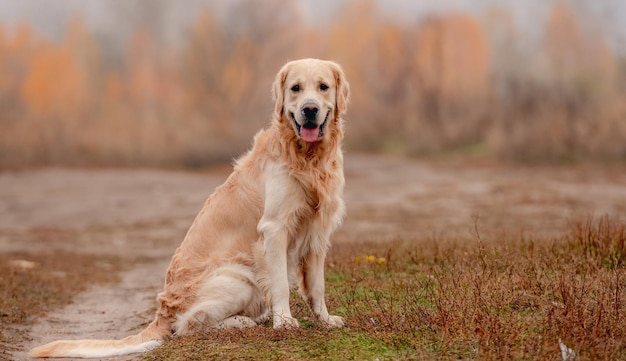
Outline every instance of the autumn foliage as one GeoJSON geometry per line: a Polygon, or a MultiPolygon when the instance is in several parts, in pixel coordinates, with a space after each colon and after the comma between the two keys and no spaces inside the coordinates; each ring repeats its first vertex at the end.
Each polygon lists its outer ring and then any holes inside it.
{"type": "Polygon", "coordinates": [[[626,159],[626,108],[624,60],[617,57],[601,34],[590,31],[564,2],[556,1],[548,13],[538,44],[532,51],[523,50],[523,37],[512,16],[503,9],[492,8],[482,17],[457,12],[434,15],[411,22],[400,22],[382,14],[373,1],[350,1],[332,18],[320,24],[307,21],[294,2],[266,1],[241,1],[227,20],[216,17],[210,8],[196,15],[179,43],[168,43],[145,27],[138,26],[120,54],[114,54],[77,16],[69,23],[62,40],[50,40],[26,23],[11,28],[0,26],[0,167],[49,164],[176,165],[194,166],[231,158],[248,147],[252,135],[267,123],[271,112],[270,87],[275,72],[287,60],[302,57],[330,58],[342,63],[350,80],[353,96],[348,121],[347,147],[359,150],[404,152],[409,154],[476,153],[523,160],[626,159]]]}

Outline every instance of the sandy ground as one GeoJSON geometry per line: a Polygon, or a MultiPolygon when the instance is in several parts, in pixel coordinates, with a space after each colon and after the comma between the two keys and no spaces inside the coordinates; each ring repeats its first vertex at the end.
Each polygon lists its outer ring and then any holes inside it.
{"type": "MultiPolygon", "coordinates": [[[[122,255],[139,254],[142,260],[129,265],[119,284],[94,287],[77,296],[71,305],[37,319],[13,355],[16,360],[26,360],[25,349],[60,338],[120,338],[136,332],[151,320],[155,307],[155,296],[160,290],[169,260],[196,214],[215,187],[224,181],[230,171],[227,166],[200,172],[187,172],[118,169],[72,170],[57,168],[0,173],[0,252],[69,250],[81,253],[122,255]]],[[[493,232],[511,234],[559,234],[572,220],[607,214],[626,217],[626,168],[587,165],[572,167],[517,167],[481,162],[454,161],[430,162],[388,156],[348,155],[346,159],[346,200],[349,212],[344,225],[335,237],[335,242],[382,242],[439,237],[470,237],[476,221],[487,237],[493,232]]],[[[136,360],[138,356],[113,358],[113,360],[136,360]]]]}

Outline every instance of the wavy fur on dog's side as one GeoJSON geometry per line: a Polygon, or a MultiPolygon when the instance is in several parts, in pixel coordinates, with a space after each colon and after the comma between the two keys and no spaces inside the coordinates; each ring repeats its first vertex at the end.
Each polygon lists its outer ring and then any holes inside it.
{"type": "Polygon", "coordinates": [[[170,336],[187,334],[202,328],[249,327],[272,317],[274,327],[298,327],[298,321],[292,317],[289,307],[290,286],[296,285],[319,322],[330,327],[343,327],[343,318],[329,315],[324,298],[324,263],[332,232],[340,225],[345,209],[342,197],[344,182],[341,145],[344,133],[342,115],[346,110],[349,99],[349,88],[342,69],[333,62],[311,59],[288,62],[278,73],[272,88],[276,106],[271,125],[255,135],[253,148],[236,162],[233,173],[210,197],[194,221],[182,243],[176,251],[167,272],[163,292],[158,295],[159,306],[154,320],[144,331],[121,340],[91,340],[57,341],[31,350],[29,357],[106,357],[150,350],[170,336]],[[316,105],[315,112],[321,114],[314,119],[312,115],[303,120],[304,108],[311,108],[316,105]],[[304,141],[303,130],[311,137],[320,132],[317,141],[304,141]]]}

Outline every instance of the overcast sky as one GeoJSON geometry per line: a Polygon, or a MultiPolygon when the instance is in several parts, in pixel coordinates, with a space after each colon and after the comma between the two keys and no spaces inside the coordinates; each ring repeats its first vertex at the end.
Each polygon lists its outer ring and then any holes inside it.
{"type": "MultiPolygon", "coordinates": [[[[217,15],[235,1],[231,0],[87,0],[0,0],[0,22],[11,29],[16,23],[23,19],[30,23],[40,32],[54,38],[63,33],[70,18],[74,15],[81,14],[88,26],[97,31],[114,31],[121,17],[127,16],[125,9],[137,11],[156,2],[164,5],[167,9],[159,21],[166,38],[171,41],[178,39],[183,33],[185,27],[200,9],[212,6],[217,15]]],[[[553,0],[378,0],[379,7],[383,13],[400,21],[414,21],[434,13],[458,10],[481,16],[488,7],[496,5],[507,9],[514,15],[519,27],[531,37],[543,28],[547,12],[553,0]]],[[[626,48],[626,0],[561,0],[570,4],[577,12],[587,28],[605,34],[614,47],[623,53],[626,48]]],[[[311,21],[331,17],[342,5],[345,1],[331,0],[285,0],[298,2],[302,12],[311,21]]]]}

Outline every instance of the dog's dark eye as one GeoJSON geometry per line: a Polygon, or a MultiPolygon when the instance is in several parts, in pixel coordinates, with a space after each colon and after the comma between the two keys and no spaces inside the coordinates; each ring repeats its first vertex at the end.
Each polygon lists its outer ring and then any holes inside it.
{"type": "Polygon", "coordinates": [[[295,92],[299,92],[300,90],[300,86],[297,84],[291,87],[291,91],[295,92]]]}
{"type": "Polygon", "coordinates": [[[321,91],[327,91],[329,89],[328,85],[327,85],[323,83],[319,85],[321,86],[319,87],[321,91]]]}

